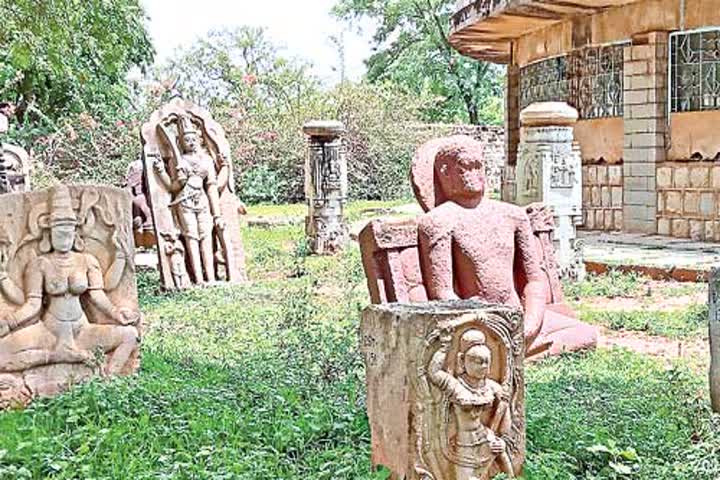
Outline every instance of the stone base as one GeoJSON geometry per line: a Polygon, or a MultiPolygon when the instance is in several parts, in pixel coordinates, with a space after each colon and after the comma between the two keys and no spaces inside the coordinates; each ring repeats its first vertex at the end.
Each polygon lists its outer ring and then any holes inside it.
{"type": "Polygon", "coordinates": [[[73,364],[63,363],[32,368],[22,372],[0,373],[0,410],[8,408],[17,408],[25,406],[34,398],[53,396],[66,391],[74,385],[90,379],[97,374],[93,369],[83,364],[73,364]]]}
{"type": "Polygon", "coordinates": [[[367,405],[372,434],[372,459],[374,466],[383,465],[391,470],[393,480],[453,480],[459,478],[492,479],[503,470],[513,478],[521,473],[525,455],[524,362],[523,322],[521,312],[502,306],[491,306],[475,301],[371,305],[364,311],[361,327],[361,346],[366,364],[367,405]],[[465,360],[480,351],[488,352],[490,363],[486,382],[472,391],[468,386],[478,377],[469,377],[465,367],[470,361],[465,360]],[[504,446],[501,455],[489,452],[490,438],[504,446]],[[483,399],[474,407],[456,406],[469,399],[483,399]],[[457,446],[468,441],[467,435],[473,436],[473,447],[457,446]],[[478,415],[468,414],[468,408],[477,410],[478,415]],[[467,425],[480,418],[481,424],[467,425]]]}

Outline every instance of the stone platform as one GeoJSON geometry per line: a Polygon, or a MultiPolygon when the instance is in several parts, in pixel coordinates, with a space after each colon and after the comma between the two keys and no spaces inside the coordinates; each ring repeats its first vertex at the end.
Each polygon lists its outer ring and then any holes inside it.
{"type": "Polygon", "coordinates": [[[584,242],[584,260],[589,273],[603,273],[611,269],[639,273],[657,280],[673,280],[687,282],[706,281],[711,268],[720,266],[720,244],[693,241],[689,239],[680,239],[654,235],[584,231],[580,231],[579,236],[584,242]]]}

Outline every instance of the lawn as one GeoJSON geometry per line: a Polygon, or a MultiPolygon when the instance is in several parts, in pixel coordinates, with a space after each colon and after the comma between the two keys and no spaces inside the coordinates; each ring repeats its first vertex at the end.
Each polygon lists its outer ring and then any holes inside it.
{"type": "MultiPolygon", "coordinates": [[[[338,258],[307,257],[300,225],[267,229],[246,229],[244,236],[253,285],[246,287],[221,287],[169,295],[159,292],[157,274],[142,271],[139,277],[141,301],[146,318],[142,369],[135,377],[88,383],[60,397],[36,402],[27,410],[0,414],[0,479],[378,479],[387,477],[385,472],[370,472],[370,434],[364,406],[364,372],[357,346],[357,329],[360,311],[369,302],[356,244],[338,258]]],[[[616,349],[548,360],[528,366],[528,444],[527,479],[664,479],[713,480],[720,478],[720,417],[711,417],[707,408],[705,375],[680,362],[672,364],[616,349]]],[[[577,298],[593,293],[592,279],[578,287],[577,298]]]]}

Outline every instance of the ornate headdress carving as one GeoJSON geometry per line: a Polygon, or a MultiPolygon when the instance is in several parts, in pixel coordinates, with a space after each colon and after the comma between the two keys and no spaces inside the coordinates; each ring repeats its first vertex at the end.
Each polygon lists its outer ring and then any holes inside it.
{"type": "Polygon", "coordinates": [[[191,133],[198,134],[199,130],[195,124],[190,116],[184,114],[178,116],[177,123],[180,136],[183,136],[191,133]]]}
{"type": "Polygon", "coordinates": [[[59,185],[52,190],[50,196],[50,226],[67,225],[77,226],[78,222],[78,219],[72,204],[72,199],[68,187],[63,185],[59,185]]]}

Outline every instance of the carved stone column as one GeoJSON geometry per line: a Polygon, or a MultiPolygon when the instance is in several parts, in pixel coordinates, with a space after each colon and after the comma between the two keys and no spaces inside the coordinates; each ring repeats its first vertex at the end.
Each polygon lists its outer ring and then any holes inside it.
{"type": "Polygon", "coordinates": [[[578,117],[577,111],[564,102],[544,102],[530,105],[521,112],[521,135],[516,173],[517,204],[524,206],[540,201],[553,208],[556,227],[554,237],[554,243],[556,255],[562,277],[580,280],[585,276],[585,270],[582,255],[582,246],[577,237],[576,228],[582,221],[582,163],[579,145],[574,140],[574,126],[578,117]]]}
{"type": "Polygon", "coordinates": [[[370,306],[363,313],[360,342],[366,366],[367,405],[372,437],[372,460],[374,465],[384,465],[392,471],[391,479],[414,480],[468,478],[491,479],[502,472],[512,479],[521,473],[525,455],[524,358],[523,321],[521,311],[506,307],[491,306],[475,301],[453,301],[412,304],[387,304],[370,306]]]}
{"type": "Polygon", "coordinates": [[[305,134],[309,136],[309,148],[305,168],[305,190],[308,207],[308,214],[306,218],[306,232],[313,253],[323,255],[331,255],[342,250],[348,236],[348,230],[343,218],[343,212],[347,197],[347,164],[342,145],[341,135],[345,132],[344,124],[334,121],[314,121],[306,124],[303,129],[305,134]]]}
{"type": "Polygon", "coordinates": [[[712,407],[715,412],[720,413],[720,269],[715,268],[711,270],[709,281],[709,309],[710,339],[711,362],[710,373],[710,388],[712,407]]]}

